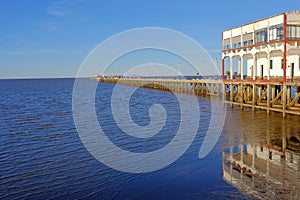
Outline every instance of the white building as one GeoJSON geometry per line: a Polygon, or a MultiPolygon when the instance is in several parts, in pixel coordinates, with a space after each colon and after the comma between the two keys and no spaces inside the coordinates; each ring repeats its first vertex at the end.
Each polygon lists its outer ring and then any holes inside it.
{"type": "Polygon", "coordinates": [[[266,18],[255,22],[251,23],[227,30],[222,33],[222,76],[225,80],[225,75],[230,71],[230,79],[246,79],[244,78],[256,80],[259,79],[268,80],[272,80],[276,79],[282,81],[300,79],[300,11],[293,11],[266,18]]]}

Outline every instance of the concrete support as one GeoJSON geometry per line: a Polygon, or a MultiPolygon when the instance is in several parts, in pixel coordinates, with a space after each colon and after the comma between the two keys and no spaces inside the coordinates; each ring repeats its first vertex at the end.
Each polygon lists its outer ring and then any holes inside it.
{"type": "Polygon", "coordinates": [[[257,66],[256,56],[254,54],[253,57],[253,63],[252,72],[252,76],[253,80],[256,80],[257,66]]]}
{"type": "Polygon", "coordinates": [[[229,57],[230,61],[230,79],[233,79],[233,60],[232,56],[229,57]]]}
{"type": "Polygon", "coordinates": [[[238,72],[237,70],[238,74],[241,74],[241,61],[239,57],[238,59],[238,72]]]}
{"type": "Polygon", "coordinates": [[[222,80],[226,79],[225,78],[225,58],[222,58],[222,80]]]}
{"type": "Polygon", "coordinates": [[[241,76],[241,80],[245,79],[244,78],[244,61],[242,56],[240,59],[240,67],[241,71],[240,72],[241,76]]]}
{"type": "Polygon", "coordinates": [[[270,54],[271,53],[267,52],[267,79],[270,80],[270,54]]]}

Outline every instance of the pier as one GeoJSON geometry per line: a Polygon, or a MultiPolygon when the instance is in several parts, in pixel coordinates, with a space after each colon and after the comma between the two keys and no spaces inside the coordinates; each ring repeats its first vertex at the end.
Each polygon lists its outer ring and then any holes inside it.
{"type": "Polygon", "coordinates": [[[300,115],[300,81],[281,82],[279,81],[261,81],[245,80],[241,81],[233,80],[223,80],[203,79],[197,80],[180,79],[158,78],[99,78],[101,77],[93,79],[99,82],[104,82],[145,88],[189,94],[194,94],[198,96],[219,96],[221,101],[231,106],[232,108],[247,109],[254,111],[259,109],[264,110],[269,114],[271,111],[283,113],[284,118],[287,114],[300,115]]]}
{"type": "Polygon", "coordinates": [[[222,80],[195,80],[181,79],[159,78],[95,78],[96,81],[100,82],[104,82],[131,86],[138,87],[168,91],[183,93],[188,94],[205,95],[220,96],[221,92],[222,84],[222,80]]]}
{"type": "Polygon", "coordinates": [[[300,106],[299,102],[300,92],[300,82],[287,82],[267,81],[269,82],[249,81],[246,80],[242,82],[227,81],[223,82],[223,86],[229,88],[228,91],[223,99],[224,103],[228,103],[232,108],[235,104],[242,109],[245,107],[251,108],[254,112],[256,108],[265,110],[268,114],[272,111],[278,112],[282,112],[284,117],[288,114],[300,115],[300,106]]]}

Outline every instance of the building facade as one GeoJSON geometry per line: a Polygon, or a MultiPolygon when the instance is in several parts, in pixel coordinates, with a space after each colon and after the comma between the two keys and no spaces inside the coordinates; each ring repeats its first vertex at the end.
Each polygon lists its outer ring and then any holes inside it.
{"type": "Polygon", "coordinates": [[[258,21],[223,31],[222,36],[222,76],[223,80],[228,79],[240,79],[269,81],[270,80],[287,81],[300,80],[300,11],[292,11],[263,19],[258,21]]]}

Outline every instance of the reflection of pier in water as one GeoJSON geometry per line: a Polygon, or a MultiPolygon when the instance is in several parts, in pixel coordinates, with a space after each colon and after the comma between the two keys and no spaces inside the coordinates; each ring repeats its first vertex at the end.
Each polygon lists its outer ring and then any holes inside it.
{"type": "MultiPolygon", "coordinates": [[[[257,131],[261,132],[260,136],[248,136],[251,131],[250,127],[245,126],[239,130],[242,135],[241,138],[248,138],[238,144],[233,141],[229,141],[223,151],[223,179],[237,188],[258,198],[265,199],[300,199],[300,146],[298,128],[290,126],[290,122],[286,124],[285,122],[281,123],[282,129],[277,131],[280,135],[275,135],[270,131],[275,131],[276,127],[269,129],[277,122],[259,122],[259,118],[256,127],[262,126],[265,123],[266,128],[258,130],[252,130],[253,132],[257,131]]],[[[230,138],[234,140],[233,135],[227,134],[225,138],[230,140],[230,138]]],[[[296,122],[298,120],[291,120],[296,122]]]]}

